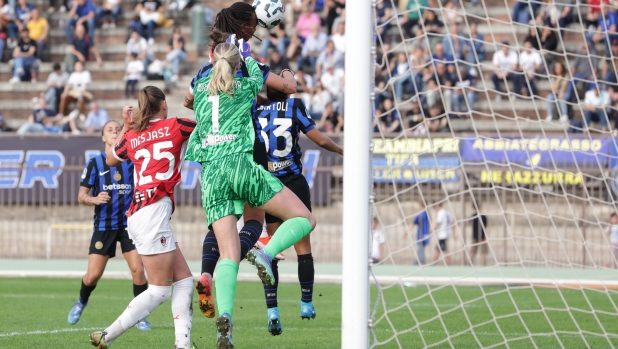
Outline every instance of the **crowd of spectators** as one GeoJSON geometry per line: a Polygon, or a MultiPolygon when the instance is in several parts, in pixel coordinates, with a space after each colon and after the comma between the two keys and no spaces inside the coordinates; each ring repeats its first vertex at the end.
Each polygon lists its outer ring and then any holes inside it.
{"type": "MultiPolygon", "coordinates": [[[[92,118],[93,108],[100,110],[96,103],[92,104],[88,119],[85,115],[88,102],[95,100],[92,91],[92,75],[85,68],[87,62],[96,62],[99,68],[104,66],[103,55],[95,43],[97,39],[96,31],[116,28],[122,12],[122,0],[64,0],[59,4],[53,0],[48,8],[40,9],[27,0],[0,0],[0,62],[7,62],[12,68],[11,84],[29,82],[36,83],[40,65],[51,58],[49,51],[50,22],[40,13],[48,15],[59,9],[59,26],[64,29],[66,53],[63,62],[53,62],[53,71],[49,73],[44,90],[36,102],[39,112],[33,114],[19,132],[26,133],[54,132],[59,129],[65,132],[77,132],[75,125],[77,118],[86,124],[82,127],[89,132],[98,129],[92,118]],[[49,118],[41,118],[44,113],[49,118]],[[45,108],[40,107],[45,102],[45,108]]],[[[125,64],[125,98],[134,98],[138,81],[148,78],[176,81],[182,72],[182,63],[186,61],[185,40],[179,27],[175,27],[166,47],[166,59],[159,61],[154,56],[155,33],[156,27],[171,27],[174,20],[167,19],[164,4],[158,0],[139,0],[134,10],[135,16],[127,27],[128,37],[125,64]]]]}

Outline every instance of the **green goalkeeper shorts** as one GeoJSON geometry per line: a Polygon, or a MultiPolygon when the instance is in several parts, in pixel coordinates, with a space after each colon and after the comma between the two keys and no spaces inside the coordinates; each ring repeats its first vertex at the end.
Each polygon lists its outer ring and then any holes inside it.
{"type": "Polygon", "coordinates": [[[209,229],[212,229],[212,223],[228,215],[242,216],[244,209],[244,203],[248,202],[252,207],[262,206],[283,189],[283,184],[275,177],[254,161],[251,153],[235,153],[220,159],[202,163],[201,185],[203,206],[206,213],[209,229]]]}

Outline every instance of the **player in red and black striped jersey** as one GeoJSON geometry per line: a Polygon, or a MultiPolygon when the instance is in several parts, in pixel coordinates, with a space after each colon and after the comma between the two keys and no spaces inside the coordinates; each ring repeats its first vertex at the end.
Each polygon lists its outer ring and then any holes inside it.
{"type": "Polygon", "coordinates": [[[171,297],[176,339],[175,348],[190,348],[191,344],[193,277],[169,224],[174,207],[173,200],[174,187],[181,181],[181,167],[187,140],[197,124],[190,119],[167,118],[168,108],[165,96],[161,90],[152,86],[146,86],[138,94],[139,108],[134,117],[130,105],[123,109],[124,125],[115,147],[107,150],[106,162],[110,166],[115,166],[128,159],[134,163],[136,184],[132,203],[127,214],[128,231],[142,260],[148,276],[150,286],[145,292],[134,298],[126,309],[114,323],[103,331],[93,332],[90,336],[92,344],[98,348],[105,349],[119,336],[171,297]]]}

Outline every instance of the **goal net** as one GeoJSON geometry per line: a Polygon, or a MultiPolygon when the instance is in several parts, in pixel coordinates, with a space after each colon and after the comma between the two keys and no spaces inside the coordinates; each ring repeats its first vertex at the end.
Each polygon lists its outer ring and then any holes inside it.
{"type": "Polygon", "coordinates": [[[618,346],[618,275],[616,271],[618,247],[618,220],[616,208],[616,141],[613,137],[617,95],[618,38],[613,20],[618,19],[618,8],[612,4],[562,0],[520,2],[497,0],[465,2],[453,0],[377,0],[374,5],[374,126],[372,162],[374,227],[370,241],[370,346],[390,348],[444,347],[465,348],[605,348],[618,346]]]}

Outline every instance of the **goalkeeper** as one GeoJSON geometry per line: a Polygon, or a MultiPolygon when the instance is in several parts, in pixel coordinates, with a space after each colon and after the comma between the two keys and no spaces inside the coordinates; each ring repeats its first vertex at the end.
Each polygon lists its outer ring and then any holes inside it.
{"type": "Polygon", "coordinates": [[[194,97],[193,105],[198,126],[189,141],[186,159],[202,163],[202,198],[209,228],[214,230],[220,250],[221,260],[217,266],[216,301],[220,316],[216,322],[218,337],[217,348],[233,348],[232,329],[232,314],[240,256],[240,243],[235,223],[243,213],[245,201],[285,221],[263,250],[251,251],[247,257],[250,263],[257,266],[259,275],[264,284],[273,284],[274,278],[271,267],[272,257],[295,244],[311,233],[316,223],[312,214],[300,200],[275,177],[254,162],[252,157],[254,138],[251,109],[253,101],[262,87],[263,79],[259,66],[251,56],[248,44],[241,42],[241,50],[231,43],[221,43],[213,49],[213,68],[209,74],[194,82],[192,93],[194,97]],[[241,65],[240,50],[246,55],[245,62],[250,77],[235,78],[236,73],[241,65]]]}

